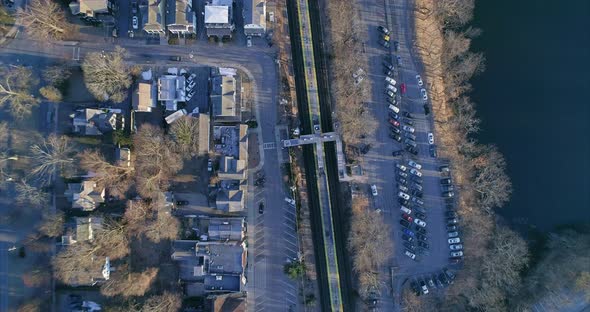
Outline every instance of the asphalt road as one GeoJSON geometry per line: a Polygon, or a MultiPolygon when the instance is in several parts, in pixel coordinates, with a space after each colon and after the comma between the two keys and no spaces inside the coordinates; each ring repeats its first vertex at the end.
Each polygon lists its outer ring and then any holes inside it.
{"type": "Polygon", "coordinates": [[[248,311],[286,311],[298,309],[297,284],[287,278],[283,271],[283,266],[289,260],[297,257],[298,244],[295,232],[294,208],[290,207],[284,200],[286,196],[283,187],[277,147],[279,143],[276,137],[278,90],[277,66],[274,59],[276,51],[261,44],[248,48],[239,43],[211,44],[201,41],[194,45],[186,46],[151,45],[146,49],[145,40],[124,38],[85,41],[73,46],[66,44],[48,44],[30,41],[20,37],[11,41],[0,50],[0,60],[5,63],[17,63],[35,66],[51,61],[66,60],[80,63],[88,52],[112,51],[116,44],[128,49],[130,63],[148,66],[189,66],[200,65],[234,67],[239,68],[248,74],[253,82],[255,102],[261,136],[259,140],[263,163],[262,168],[266,177],[265,187],[261,189],[251,186],[251,192],[248,198],[248,232],[249,258],[247,271],[248,311]],[[265,203],[265,213],[258,215],[258,205],[261,201],[265,203]],[[182,56],[182,62],[173,62],[168,59],[176,55],[182,56]],[[80,61],[73,60],[78,54],[80,61]]]}
{"type": "MultiPolygon", "coordinates": [[[[432,115],[425,116],[419,87],[415,75],[421,74],[419,60],[412,50],[413,30],[411,21],[413,4],[410,0],[394,0],[376,1],[362,0],[359,4],[361,29],[365,37],[366,55],[369,60],[368,79],[372,86],[372,94],[369,106],[379,124],[375,136],[368,140],[372,147],[365,156],[364,169],[370,184],[376,184],[379,195],[374,198],[373,206],[381,211],[385,222],[391,225],[391,234],[395,247],[390,266],[394,267],[394,277],[391,276],[389,267],[383,267],[382,274],[386,286],[382,289],[382,295],[378,308],[382,311],[399,311],[399,292],[405,279],[419,277],[438,271],[447,265],[449,249],[446,240],[446,232],[438,169],[442,162],[429,156],[427,133],[432,131],[433,127],[432,115]],[[402,244],[400,218],[400,206],[397,195],[398,191],[395,180],[395,163],[401,163],[405,165],[410,158],[422,164],[424,196],[424,207],[427,211],[427,224],[429,252],[419,257],[419,261],[412,260],[403,254],[405,249],[402,244]],[[401,56],[402,66],[392,62],[396,68],[396,77],[398,91],[400,83],[406,83],[407,91],[402,97],[400,110],[412,113],[414,118],[419,155],[416,157],[406,152],[402,157],[392,157],[392,151],[402,149],[401,145],[389,137],[390,132],[387,117],[389,111],[385,93],[385,79],[383,61],[388,57],[401,56]],[[392,33],[391,41],[399,41],[400,47],[399,53],[384,48],[378,44],[379,34],[377,26],[387,26],[392,33]]],[[[426,86],[428,82],[422,77],[426,86]]]]}

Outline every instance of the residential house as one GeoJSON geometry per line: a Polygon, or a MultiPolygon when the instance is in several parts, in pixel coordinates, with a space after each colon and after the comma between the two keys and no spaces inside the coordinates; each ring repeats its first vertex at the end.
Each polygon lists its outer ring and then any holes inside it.
{"type": "Polygon", "coordinates": [[[227,213],[231,213],[240,212],[244,210],[245,198],[247,189],[247,185],[246,180],[222,180],[219,184],[219,188],[216,199],[216,208],[223,211],[227,213]]]}
{"type": "Polygon", "coordinates": [[[184,75],[163,75],[158,80],[158,100],[163,102],[165,106],[167,111],[177,111],[177,102],[185,102],[186,84],[184,75]]]}
{"type": "Polygon", "coordinates": [[[248,126],[243,124],[236,126],[238,129],[238,151],[237,155],[223,155],[218,174],[220,181],[216,201],[216,208],[226,212],[236,212],[243,211],[245,197],[247,190],[247,177],[248,155],[248,137],[247,132],[248,126]]]}
{"type": "Polygon", "coordinates": [[[155,85],[151,82],[139,82],[132,95],[132,104],[134,111],[139,112],[151,112],[156,106],[156,98],[157,98],[155,85]]]}
{"type": "Polygon", "coordinates": [[[243,12],[244,16],[244,31],[246,36],[257,36],[259,37],[265,35],[266,31],[266,0],[245,0],[243,12]]]}
{"type": "Polygon", "coordinates": [[[245,219],[242,217],[213,217],[203,216],[198,219],[199,221],[197,229],[197,233],[203,241],[212,241],[235,242],[241,242],[245,237],[245,219]]]}
{"type": "Polygon", "coordinates": [[[143,23],[143,29],[146,33],[156,35],[166,34],[166,22],[165,18],[166,14],[166,8],[165,4],[166,0],[148,0],[147,15],[147,22],[143,23]]]}
{"type": "Polygon", "coordinates": [[[70,11],[74,15],[82,14],[91,17],[95,17],[99,14],[109,14],[109,9],[112,5],[109,0],[77,0],[79,1],[74,1],[69,4],[70,11]]]}
{"type": "Polygon", "coordinates": [[[85,108],[77,110],[71,117],[73,118],[73,122],[74,132],[86,135],[101,135],[116,130],[123,129],[124,123],[124,117],[120,114],[120,110],[114,109],[85,108]]]}
{"type": "Polygon", "coordinates": [[[216,75],[211,78],[211,83],[210,100],[213,120],[217,123],[222,122],[232,122],[230,123],[240,122],[241,118],[241,109],[239,105],[236,101],[236,80],[234,76],[228,75],[216,75]]]}
{"type": "Polygon", "coordinates": [[[246,296],[243,294],[225,294],[223,295],[212,296],[207,298],[211,312],[246,312],[246,296]]]}
{"type": "Polygon", "coordinates": [[[74,223],[66,225],[66,229],[65,234],[61,237],[61,241],[62,245],[70,245],[78,242],[91,241],[94,239],[96,232],[102,230],[102,225],[103,219],[98,217],[74,217],[74,223]]]}
{"type": "Polygon", "coordinates": [[[243,291],[246,283],[246,279],[244,273],[247,261],[247,248],[245,242],[237,243],[202,241],[178,240],[173,243],[173,250],[172,259],[178,262],[179,268],[179,275],[180,279],[186,286],[185,288],[188,296],[197,296],[211,294],[215,294],[234,293],[243,291]]]}
{"type": "Polygon", "coordinates": [[[185,35],[196,34],[197,26],[197,21],[195,13],[192,7],[192,3],[187,0],[166,0],[166,22],[167,28],[171,33],[181,35],[185,35]]]}
{"type": "Polygon", "coordinates": [[[115,151],[115,158],[118,165],[126,167],[131,167],[131,152],[129,148],[122,148],[118,147],[115,151]]]}
{"type": "Polygon", "coordinates": [[[85,211],[91,211],[97,208],[99,204],[105,202],[105,188],[97,186],[96,182],[92,181],[83,181],[80,183],[68,183],[68,187],[65,193],[66,198],[72,203],[72,209],[79,209],[85,211]]]}
{"type": "Polygon", "coordinates": [[[204,20],[206,31],[208,37],[216,37],[220,38],[227,37],[232,37],[232,32],[234,31],[235,27],[233,19],[233,0],[214,0],[209,4],[205,5],[204,20]]]}

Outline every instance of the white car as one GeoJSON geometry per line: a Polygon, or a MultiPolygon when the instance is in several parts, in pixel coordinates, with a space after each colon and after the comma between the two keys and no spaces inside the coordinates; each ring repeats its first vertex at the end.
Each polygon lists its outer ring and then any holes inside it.
{"type": "Polygon", "coordinates": [[[463,245],[461,244],[457,244],[455,245],[449,245],[450,250],[461,250],[463,249],[463,245]]]}
{"type": "Polygon", "coordinates": [[[457,244],[461,242],[460,238],[456,237],[457,238],[449,238],[448,241],[449,244],[457,244]]]}
{"type": "Polygon", "coordinates": [[[386,89],[392,91],[393,93],[397,93],[397,88],[394,86],[390,84],[387,84],[386,87],[386,89]]]}
{"type": "Polygon", "coordinates": [[[461,251],[453,251],[455,252],[450,252],[450,256],[453,257],[461,257],[463,256],[463,252],[461,251]]]}
{"type": "Polygon", "coordinates": [[[388,83],[392,85],[396,85],[396,81],[393,78],[389,77],[385,77],[385,79],[388,83]]]}
{"type": "Polygon", "coordinates": [[[407,192],[409,191],[408,187],[404,186],[405,185],[400,185],[399,188],[400,191],[407,192]]]}
{"type": "Polygon", "coordinates": [[[426,227],[426,222],[420,219],[416,218],[415,220],[414,218],[414,223],[421,227],[426,227]]]}
{"type": "Polygon", "coordinates": [[[412,160],[409,160],[408,163],[408,165],[412,167],[417,169],[421,169],[422,167],[422,165],[412,160]]]}
{"type": "Polygon", "coordinates": [[[421,285],[421,289],[423,294],[428,294],[429,292],[429,291],[425,283],[424,282],[420,282],[422,283],[421,285]]]}
{"type": "Polygon", "coordinates": [[[458,237],[459,235],[460,234],[456,231],[452,232],[450,232],[448,233],[448,237],[451,238],[458,237]]]}
{"type": "Polygon", "coordinates": [[[400,169],[402,171],[406,171],[407,169],[407,167],[403,165],[399,164],[396,164],[396,168],[400,169]]]}
{"type": "Polygon", "coordinates": [[[423,82],[420,75],[416,75],[416,79],[418,84],[418,86],[422,87],[423,86],[423,82]]]}
{"type": "Polygon", "coordinates": [[[432,132],[429,132],[428,135],[428,140],[429,144],[433,145],[434,143],[434,137],[432,132]]]}
{"type": "Polygon", "coordinates": [[[411,168],[409,172],[414,175],[418,177],[422,177],[422,173],[416,169],[415,168],[411,168]]]}
{"type": "Polygon", "coordinates": [[[247,47],[252,47],[252,38],[251,36],[247,36],[247,47]]]}
{"type": "Polygon", "coordinates": [[[133,16],[132,19],[132,25],[133,29],[137,30],[139,25],[138,21],[138,17],[137,16],[133,16]]]}
{"type": "Polygon", "coordinates": [[[287,197],[285,197],[285,201],[290,204],[290,205],[295,206],[296,203],[295,200],[287,197]]]}
{"type": "Polygon", "coordinates": [[[377,188],[376,185],[371,185],[371,191],[373,196],[377,196],[378,194],[377,188]]]}
{"type": "Polygon", "coordinates": [[[407,250],[405,251],[405,255],[412,259],[413,260],[415,260],[416,256],[415,254],[407,250]]]}
{"type": "Polygon", "coordinates": [[[389,109],[396,113],[399,113],[400,111],[400,109],[398,107],[391,104],[387,107],[389,107],[389,109]]]}
{"type": "Polygon", "coordinates": [[[409,200],[410,198],[410,196],[409,195],[405,193],[400,191],[398,194],[399,197],[405,199],[405,200],[409,200]]]}
{"type": "Polygon", "coordinates": [[[426,89],[422,88],[421,90],[420,88],[420,92],[424,101],[427,101],[428,99],[428,97],[426,89]]]}
{"type": "Polygon", "coordinates": [[[412,210],[404,206],[401,206],[400,211],[403,213],[405,213],[409,215],[412,213],[412,210]]]}
{"type": "Polygon", "coordinates": [[[405,125],[403,125],[402,128],[403,130],[408,132],[410,133],[414,133],[415,131],[415,129],[413,127],[405,125]]]}

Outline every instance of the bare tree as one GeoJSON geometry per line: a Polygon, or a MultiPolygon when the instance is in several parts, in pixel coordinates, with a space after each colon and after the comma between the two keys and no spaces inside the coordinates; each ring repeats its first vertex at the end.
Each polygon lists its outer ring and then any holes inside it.
{"type": "Polygon", "coordinates": [[[174,312],[179,311],[182,305],[182,297],[177,293],[165,292],[161,295],[153,296],[147,299],[143,306],[141,310],[143,312],[174,312]]]}
{"type": "Polygon", "coordinates": [[[17,192],[16,203],[20,205],[26,205],[31,206],[35,208],[40,208],[48,204],[49,200],[49,195],[37,187],[30,185],[27,181],[23,180],[15,185],[15,187],[17,192]]]}
{"type": "Polygon", "coordinates": [[[199,119],[188,116],[184,116],[173,123],[170,130],[170,135],[174,144],[175,150],[186,158],[190,158],[190,156],[194,156],[198,153],[199,145],[199,119]]]}
{"type": "Polygon", "coordinates": [[[58,86],[62,84],[70,78],[71,72],[69,68],[65,63],[61,65],[51,66],[44,69],[42,73],[43,78],[48,85],[54,86],[58,86]]]}
{"type": "Polygon", "coordinates": [[[46,99],[51,102],[61,102],[63,98],[63,96],[60,90],[55,87],[51,86],[46,86],[39,89],[39,93],[46,99]]]}
{"type": "Polygon", "coordinates": [[[65,216],[63,212],[59,211],[55,213],[44,213],[42,221],[38,228],[39,232],[43,235],[49,237],[57,237],[62,234],[65,222],[65,216]]]}
{"type": "Polygon", "coordinates": [[[46,307],[46,303],[41,299],[37,298],[31,300],[20,305],[17,311],[18,312],[41,312],[42,310],[42,306],[46,307]]]}
{"type": "Polygon", "coordinates": [[[123,196],[133,184],[134,167],[123,164],[112,164],[108,162],[100,152],[96,151],[86,150],[80,156],[80,166],[85,170],[95,173],[95,175],[92,179],[102,186],[107,187],[112,195],[123,196]]]}
{"type": "Polygon", "coordinates": [[[30,174],[38,178],[42,183],[47,184],[51,183],[51,179],[58,170],[63,170],[66,166],[70,166],[74,161],[73,155],[74,151],[74,146],[67,136],[59,136],[52,134],[40,144],[34,144],[31,148],[32,157],[36,163],[36,166],[32,169],[30,174]]]}
{"type": "Polygon", "coordinates": [[[451,120],[462,134],[465,135],[478,132],[480,128],[479,129],[480,120],[476,116],[476,111],[473,104],[468,97],[464,96],[458,98],[454,103],[455,112],[451,118],[451,120]]]}
{"type": "Polygon", "coordinates": [[[24,118],[30,115],[32,108],[39,104],[39,100],[35,98],[32,94],[34,87],[38,84],[38,80],[33,75],[32,70],[21,65],[17,66],[4,67],[0,68],[0,107],[4,106],[8,106],[13,117],[20,119],[24,118]]]}
{"type": "Polygon", "coordinates": [[[51,274],[49,269],[44,267],[34,267],[23,273],[22,278],[24,285],[30,288],[35,288],[39,287],[48,286],[51,280],[51,274]]]}
{"type": "Polygon", "coordinates": [[[473,160],[475,178],[472,184],[474,189],[479,195],[479,201],[483,209],[490,211],[495,207],[501,207],[504,203],[508,201],[512,192],[512,185],[510,179],[506,173],[506,163],[502,155],[495,146],[489,145],[481,148],[483,152],[473,160]]]}
{"type": "Polygon", "coordinates": [[[130,272],[126,269],[123,268],[112,275],[110,279],[102,285],[100,290],[102,294],[108,297],[119,296],[127,297],[134,296],[143,296],[148,291],[158,272],[158,268],[149,268],[140,273],[130,272]]]}
{"type": "Polygon", "coordinates": [[[58,3],[47,0],[32,0],[24,10],[20,9],[18,14],[28,35],[35,39],[44,41],[51,40],[63,40],[69,37],[75,30],[74,25],[68,23],[65,11],[61,7],[58,3]]]}
{"type": "Polygon", "coordinates": [[[472,20],[473,16],[473,12],[475,5],[474,0],[438,0],[434,1],[435,5],[435,12],[439,18],[444,24],[444,27],[454,27],[452,28],[460,27],[465,25],[472,20]]]}
{"type": "Polygon", "coordinates": [[[180,228],[180,224],[178,220],[169,213],[169,212],[154,206],[155,204],[142,201],[130,201],[124,215],[124,219],[127,225],[127,229],[131,235],[136,236],[144,235],[150,240],[157,243],[163,240],[167,239],[169,240],[177,238],[180,228]]]}
{"type": "Polygon", "coordinates": [[[134,137],[134,145],[136,148],[137,190],[143,198],[151,198],[155,196],[162,190],[166,189],[170,178],[182,168],[182,162],[180,156],[172,151],[170,140],[164,136],[162,130],[152,125],[145,124],[141,127],[134,137]]]}
{"type": "Polygon", "coordinates": [[[126,99],[128,88],[132,85],[132,80],[129,71],[129,67],[125,62],[125,58],[127,54],[126,50],[117,46],[114,52],[94,52],[87,54],[82,64],[86,86],[90,92],[97,99],[101,101],[106,101],[110,100],[119,103],[126,99]]]}

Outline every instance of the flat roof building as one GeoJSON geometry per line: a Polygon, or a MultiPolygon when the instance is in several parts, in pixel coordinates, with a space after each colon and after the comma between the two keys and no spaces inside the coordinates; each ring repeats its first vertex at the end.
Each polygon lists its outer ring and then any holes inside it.
{"type": "Polygon", "coordinates": [[[246,36],[263,36],[266,32],[266,0],[244,0],[244,31],[246,36]]]}

